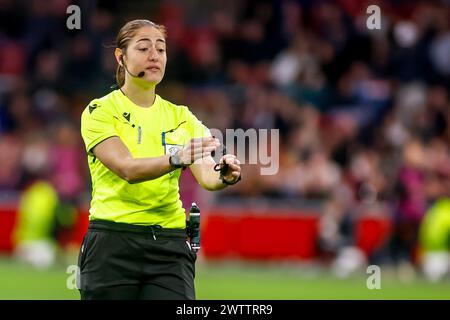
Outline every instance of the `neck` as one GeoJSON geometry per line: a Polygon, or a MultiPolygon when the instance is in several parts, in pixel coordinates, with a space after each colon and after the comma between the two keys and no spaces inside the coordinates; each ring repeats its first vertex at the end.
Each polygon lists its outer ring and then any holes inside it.
{"type": "Polygon", "coordinates": [[[148,85],[144,86],[140,84],[136,83],[132,81],[126,81],[124,85],[121,88],[122,92],[134,103],[139,106],[147,108],[152,106],[154,102],[155,98],[155,85],[148,85]]]}

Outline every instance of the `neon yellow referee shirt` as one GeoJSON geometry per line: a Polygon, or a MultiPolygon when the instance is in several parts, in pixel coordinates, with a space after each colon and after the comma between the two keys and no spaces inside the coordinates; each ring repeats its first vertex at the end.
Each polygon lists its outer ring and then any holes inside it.
{"type": "Polygon", "coordinates": [[[153,180],[132,184],[128,183],[106,167],[93,155],[92,150],[95,145],[112,136],[118,136],[127,147],[134,158],[153,157],[158,157],[168,153],[174,153],[192,138],[210,136],[210,132],[189,110],[186,106],[175,105],[156,95],[154,104],[148,108],[141,107],[135,104],[120,90],[116,90],[103,97],[91,101],[81,115],[81,133],[87,150],[89,167],[92,180],[92,196],[89,219],[94,220],[98,219],[140,225],[160,225],[166,228],[184,228],[186,217],[179,195],[179,187],[178,182],[182,169],[178,169],[153,180]]]}

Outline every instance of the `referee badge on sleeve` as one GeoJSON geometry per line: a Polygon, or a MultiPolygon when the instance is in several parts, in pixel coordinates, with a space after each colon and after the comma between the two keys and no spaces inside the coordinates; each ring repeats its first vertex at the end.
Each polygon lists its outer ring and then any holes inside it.
{"type": "Polygon", "coordinates": [[[171,144],[165,144],[165,154],[175,155],[183,146],[179,145],[171,144]]]}
{"type": "Polygon", "coordinates": [[[173,133],[173,130],[168,130],[170,131],[162,132],[161,137],[162,141],[162,145],[164,148],[165,154],[175,155],[177,152],[183,148],[182,141],[182,135],[173,133]]]}

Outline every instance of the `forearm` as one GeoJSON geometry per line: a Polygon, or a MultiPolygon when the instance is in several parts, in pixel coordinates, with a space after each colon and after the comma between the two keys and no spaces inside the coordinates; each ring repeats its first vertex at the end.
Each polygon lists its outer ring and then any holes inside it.
{"type": "MultiPolygon", "coordinates": [[[[160,157],[146,158],[134,158],[119,137],[113,136],[97,144],[92,150],[93,154],[107,167],[123,179],[131,183],[135,183],[143,181],[156,179],[170,172],[179,165],[184,166],[189,166],[192,161],[196,161],[210,154],[216,148],[219,143],[217,139],[207,138],[194,138],[175,156],[180,161],[171,164],[169,161],[170,155],[165,155],[160,157]]],[[[210,185],[216,187],[217,182],[210,185]]],[[[214,163],[214,159],[210,158],[211,163],[214,163]]],[[[211,170],[214,174],[214,170],[211,167],[211,170]]],[[[211,184],[208,181],[208,186],[211,184]]]]}
{"type": "Polygon", "coordinates": [[[200,159],[190,166],[191,171],[199,184],[205,189],[211,191],[221,190],[230,185],[237,183],[240,179],[240,163],[234,155],[224,155],[220,161],[221,166],[226,163],[227,167],[222,177],[220,171],[215,170],[216,163],[211,156],[200,159]]]}
{"type": "Polygon", "coordinates": [[[205,189],[211,191],[217,191],[225,188],[227,185],[223,183],[220,179],[220,172],[215,171],[214,168],[215,163],[211,164],[207,163],[209,164],[201,164],[203,165],[197,164],[199,165],[195,164],[192,166],[204,166],[201,170],[201,177],[198,182],[205,189]]]}
{"type": "Polygon", "coordinates": [[[121,163],[119,171],[119,175],[124,179],[130,183],[135,183],[150,180],[156,179],[174,170],[173,169],[169,162],[169,155],[163,155],[165,156],[150,158],[133,158],[129,157],[121,163]]]}

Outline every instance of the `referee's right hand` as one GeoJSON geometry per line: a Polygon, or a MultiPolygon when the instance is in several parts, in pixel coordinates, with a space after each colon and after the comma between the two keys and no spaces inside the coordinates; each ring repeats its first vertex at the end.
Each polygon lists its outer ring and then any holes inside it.
{"type": "Polygon", "coordinates": [[[177,154],[181,161],[182,165],[190,165],[198,159],[203,158],[210,156],[212,151],[217,150],[215,149],[221,145],[219,139],[211,137],[205,138],[194,138],[189,141],[183,148],[184,149],[179,150],[177,154]]]}

